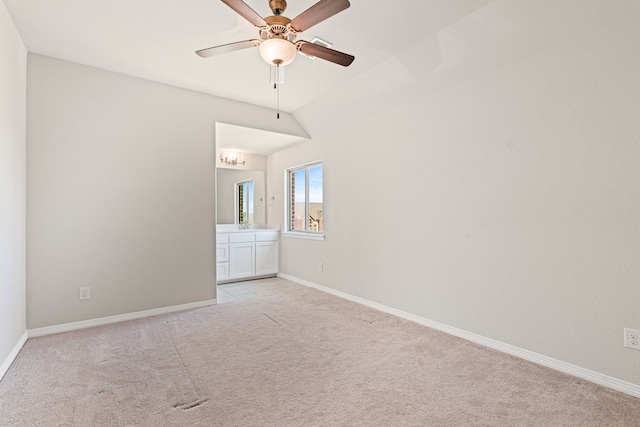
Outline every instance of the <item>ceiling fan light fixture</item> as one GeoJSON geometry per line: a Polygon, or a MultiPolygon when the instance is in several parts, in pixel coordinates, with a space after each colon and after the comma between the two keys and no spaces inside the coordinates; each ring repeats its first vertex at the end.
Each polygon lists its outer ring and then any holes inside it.
{"type": "Polygon", "coordinates": [[[260,44],[259,49],[261,56],[268,64],[272,65],[285,66],[291,63],[295,59],[297,52],[297,48],[295,44],[287,40],[279,38],[273,38],[262,41],[260,44]]]}

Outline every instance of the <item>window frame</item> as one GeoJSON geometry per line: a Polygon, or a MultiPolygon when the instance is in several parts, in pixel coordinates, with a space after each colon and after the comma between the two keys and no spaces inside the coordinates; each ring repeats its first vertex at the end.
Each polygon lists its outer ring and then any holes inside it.
{"type": "Polygon", "coordinates": [[[309,195],[310,191],[309,169],[322,165],[322,194],[323,212],[324,210],[324,166],[322,160],[315,161],[292,167],[285,169],[284,173],[285,177],[284,181],[285,189],[285,207],[284,211],[285,217],[285,230],[282,236],[297,238],[316,240],[324,240],[324,224],[323,231],[313,231],[308,229],[309,225],[310,199],[309,195]],[[305,230],[291,230],[291,213],[291,201],[293,196],[291,192],[291,183],[290,179],[292,173],[301,170],[305,170],[305,230]]]}

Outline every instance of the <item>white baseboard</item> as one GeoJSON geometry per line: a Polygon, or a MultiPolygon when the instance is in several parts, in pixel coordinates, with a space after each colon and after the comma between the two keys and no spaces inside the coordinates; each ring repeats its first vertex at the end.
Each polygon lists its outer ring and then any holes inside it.
{"type": "Polygon", "coordinates": [[[15,346],[11,352],[4,361],[0,367],[0,381],[2,379],[9,368],[26,342],[28,337],[27,331],[26,330],[15,346]]]}
{"type": "Polygon", "coordinates": [[[486,337],[425,318],[336,290],[286,274],[280,273],[279,276],[290,281],[328,293],[353,302],[411,321],[418,324],[450,334],[458,337],[520,358],[585,380],[636,397],[640,397],[640,385],[631,383],[603,374],[527,350],[486,337]]]}
{"type": "Polygon", "coordinates": [[[148,310],[117,315],[58,325],[27,330],[28,338],[38,337],[87,328],[143,318],[180,311],[191,309],[204,307],[217,304],[216,299],[202,301],[153,309],[148,310]]]}

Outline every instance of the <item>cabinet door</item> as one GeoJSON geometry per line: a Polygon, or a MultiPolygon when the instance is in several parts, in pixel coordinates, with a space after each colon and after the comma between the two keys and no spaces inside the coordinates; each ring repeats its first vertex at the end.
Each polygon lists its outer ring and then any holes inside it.
{"type": "Polygon", "coordinates": [[[255,244],[256,248],[256,263],[255,267],[256,271],[256,275],[276,274],[279,270],[279,247],[278,242],[258,242],[255,244]]]}
{"type": "Polygon", "coordinates": [[[255,258],[254,254],[255,250],[255,243],[235,243],[229,245],[230,249],[229,274],[229,279],[235,279],[251,277],[255,275],[255,258]]]}

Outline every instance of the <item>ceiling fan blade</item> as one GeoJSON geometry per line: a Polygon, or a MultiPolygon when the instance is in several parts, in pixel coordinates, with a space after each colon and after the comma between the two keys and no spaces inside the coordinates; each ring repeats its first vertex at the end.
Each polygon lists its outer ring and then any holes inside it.
{"type": "Polygon", "coordinates": [[[351,55],[340,52],[323,46],[308,42],[304,42],[300,44],[299,50],[304,54],[316,57],[347,67],[354,61],[355,57],[351,55]]]}
{"type": "Polygon", "coordinates": [[[252,47],[258,46],[260,44],[260,40],[249,40],[232,43],[203,49],[196,51],[196,53],[201,57],[206,58],[223,54],[252,47]]]}
{"type": "Polygon", "coordinates": [[[224,3],[231,8],[248,21],[257,27],[262,27],[267,25],[266,21],[252,9],[242,0],[220,0],[224,3]]]}
{"type": "Polygon", "coordinates": [[[297,32],[302,32],[338,13],[350,7],[350,4],[348,0],[320,0],[315,4],[292,20],[290,24],[297,32]]]}

